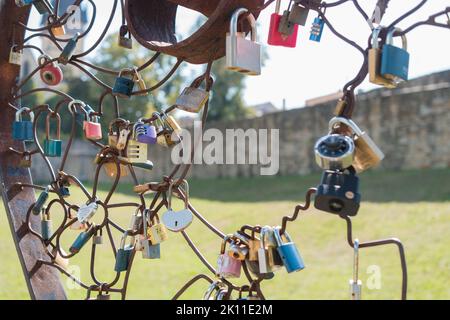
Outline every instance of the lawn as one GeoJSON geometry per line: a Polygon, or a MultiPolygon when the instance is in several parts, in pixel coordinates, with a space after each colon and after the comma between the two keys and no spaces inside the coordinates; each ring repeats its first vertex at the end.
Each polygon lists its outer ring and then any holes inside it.
{"type": "MultiPolygon", "coordinates": [[[[373,171],[361,175],[363,202],[358,215],[354,220],[354,235],[363,241],[389,237],[399,237],[405,245],[409,276],[408,299],[450,299],[450,231],[450,169],[431,170],[392,172],[373,171]]],[[[276,277],[263,283],[263,289],[268,299],[348,299],[348,282],[352,273],[352,250],[345,241],[346,230],[344,221],[333,215],[311,209],[302,215],[298,221],[290,224],[288,229],[298,246],[307,266],[303,271],[289,275],[283,270],[277,272],[276,277]]],[[[316,174],[303,177],[261,177],[250,179],[191,180],[192,203],[210,221],[224,232],[231,233],[244,224],[278,225],[282,215],[291,213],[295,204],[304,202],[304,191],[318,183],[320,177],[316,174]]],[[[188,280],[198,273],[207,273],[206,268],[201,264],[180,235],[171,233],[169,240],[162,245],[162,260],[144,260],[137,256],[131,276],[128,294],[130,299],[169,299],[188,280]]],[[[360,278],[363,282],[363,299],[398,299],[400,295],[401,274],[397,248],[392,246],[361,250],[360,278]],[[368,268],[375,265],[381,269],[381,289],[367,289],[368,268]]],[[[0,264],[0,299],[28,299],[28,295],[3,209],[1,207],[0,232],[0,247],[3,257],[0,264]]],[[[195,220],[188,232],[210,262],[214,264],[220,249],[220,240],[195,220]]],[[[106,243],[100,249],[95,271],[103,281],[109,281],[114,275],[114,261],[106,243]]],[[[89,281],[88,260],[90,251],[87,246],[70,264],[80,266],[82,280],[89,281]]],[[[113,198],[113,203],[132,201],[131,185],[124,184],[113,198]]],[[[126,226],[133,211],[130,207],[115,210],[112,215],[113,219],[126,226]]],[[[205,282],[198,282],[182,298],[200,299],[207,286],[205,282]]],[[[68,297],[76,299],[84,298],[84,291],[72,288],[71,283],[66,282],[68,297]]],[[[77,233],[70,230],[62,241],[67,249],[77,233]]],[[[73,200],[82,194],[73,190],[73,200]]],[[[118,242],[121,235],[117,233],[113,235],[118,242]]]]}

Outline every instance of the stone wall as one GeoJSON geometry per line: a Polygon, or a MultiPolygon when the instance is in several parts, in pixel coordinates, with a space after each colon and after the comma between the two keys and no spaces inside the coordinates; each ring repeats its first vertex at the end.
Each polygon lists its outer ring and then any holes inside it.
{"type": "MultiPolygon", "coordinates": [[[[354,114],[354,121],[369,134],[384,152],[386,156],[379,169],[402,169],[440,167],[448,167],[450,163],[450,70],[411,80],[406,84],[394,90],[377,89],[357,96],[357,108],[354,114]]],[[[250,128],[261,129],[280,129],[279,175],[305,174],[319,170],[314,161],[313,148],[316,140],[327,133],[328,122],[334,110],[336,101],[325,104],[279,112],[252,119],[244,119],[233,122],[209,122],[206,128],[216,128],[223,132],[227,129],[240,128],[245,130],[250,128]]],[[[76,140],[65,171],[73,173],[83,180],[90,180],[93,176],[93,168],[91,164],[96,151],[87,143],[76,140]]],[[[191,176],[199,178],[231,177],[260,175],[260,165],[194,165],[191,176]]],[[[151,173],[139,172],[141,178],[151,180],[169,172],[172,167],[169,150],[154,145],[149,152],[149,157],[155,164],[155,169],[151,173]]],[[[33,168],[36,180],[41,180],[46,176],[41,163],[33,168]]]]}

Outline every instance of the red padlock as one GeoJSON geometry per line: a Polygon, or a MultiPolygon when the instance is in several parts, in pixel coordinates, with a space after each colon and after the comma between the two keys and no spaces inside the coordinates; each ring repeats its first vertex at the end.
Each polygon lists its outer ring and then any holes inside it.
{"type": "Polygon", "coordinates": [[[298,25],[294,25],[292,34],[288,35],[283,34],[279,32],[279,27],[283,16],[279,14],[280,10],[281,0],[277,0],[275,13],[272,14],[271,17],[268,38],[268,44],[275,46],[281,46],[293,48],[296,47],[298,31],[298,25]]]}
{"type": "Polygon", "coordinates": [[[61,69],[55,62],[48,62],[52,60],[48,55],[41,55],[38,59],[39,66],[41,67],[40,71],[40,75],[41,79],[46,85],[51,86],[56,86],[60,84],[62,82],[63,78],[63,73],[61,69]]]}
{"type": "Polygon", "coordinates": [[[92,140],[101,140],[102,138],[102,130],[101,125],[98,121],[98,117],[97,116],[93,116],[86,111],[86,121],[84,121],[83,125],[86,138],[92,140]]]}

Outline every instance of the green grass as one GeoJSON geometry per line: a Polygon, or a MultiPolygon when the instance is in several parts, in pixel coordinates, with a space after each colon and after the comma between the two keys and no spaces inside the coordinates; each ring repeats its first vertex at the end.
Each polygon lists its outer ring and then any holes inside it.
{"type": "MultiPolygon", "coordinates": [[[[354,223],[354,236],[364,241],[388,237],[399,237],[405,245],[409,276],[408,299],[450,299],[450,256],[448,247],[450,243],[450,169],[392,172],[373,171],[361,175],[361,187],[364,201],[354,223]]],[[[263,290],[269,299],[348,299],[348,283],[352,270],[352,252],[345,240],[346,231],[344,221],[335,216],[312,209],[302,215],[299,220],[289,225],[289,231],[300,249],[307,268],[298,273],[288,274],[283,270],[279,271],[274,279],[263,283],[263,290]]],[[[320,178],[317,174],[303,177],[279,177],[244,179],[197,180],[191,182],[192,202],[199,211],[218,228],[227,233],[233,232],[243,224],[279,224],[282,215],[291,213],[295,204],[303,202],[306,189],[317,184],[320,178]]],[[[208,273],[179,234],[170,234],[170,239],[162,245],[162,260],[142,260],[138,254],[131,274],[128,297],[132,299],[169,299],[184,283],[197,274],[208,273]]],[[[398,299],[400,295],[401,274],[397,248],[392,246],[361,250],[360,278],[364,281],[363,294],[364,299],[398,299]],[[369,275],[365,272],[370,264],[381,267],[381,290],[370,290],[364,285],[369,275]]],[[[4,213],[0,222],[0,247],[3,257],[0,264],[0,299],[28,299],[28,295],[4,213]]],[[[205,256],[214,265],[220,248],[220,240],[196,221],[187,231],[205,256]]],[[[99,250],[96,271],[102,281],[110,281],[114,276],[113,268],[114,260],[106,244],[99,250]]],[[[81,266],[81,279],[89,283],[88,261],[90,250],[87,246],[70,264],[81,266]]],[[[112,219],[126,226],[134,209],[127,208],[113,210],[112,219]]],[[[113,198],[113,203],[132,201],[131,185],[123,185],[113,198]]],[[[182,298],[200,299],[207,286],[206,282],[198,282],[182,298]]],[[[78,233],[69,230],[62,240],[66,249],[78,233]]],[[[84,290],[67,290],[69,298],[84,299],[84,290]]],[[[73,191],[72,202],[84,202],[80,192],[73,191]]],[[[120,238],[120,234],[114,233],[116,243],[120,238]]],[[[100,211],[95,219],[103,218],[100,211]]],[[[59,217],[54,214],[55,225],[59,217]]]]}

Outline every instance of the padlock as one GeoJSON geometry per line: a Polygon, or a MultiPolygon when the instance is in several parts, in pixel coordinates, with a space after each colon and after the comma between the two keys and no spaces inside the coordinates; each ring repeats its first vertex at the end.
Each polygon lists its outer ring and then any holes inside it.
{"type": "MultiPolygon", "coordinates": [[[[127,127],[128,127],[129,123],[128,121],[120,118],[112,120],[109,124],[108,139],[108,145],[112,148],[118,149],[117,148],[117,144],[121,133],[121,129],[127,127]]],[[[120,145],[124,148],[125,146],[120,145]]],[[[128,136],[126,136],[127,140],[128,136]]]]}
{"type": "Polygon", "coordinates": [[[268,227],[265,244],[267,252],[267,259],[270,270],[275,271],[283,267],[284,265],[283,261],[278,251],[278,245],[277,241],[275,237],[275,228],[271,227],[268,227]]]}
{"type": "Polygon", "coordinates": [[[330,120],[329,126],[330,132],[334,132],[337,126],[343,124],[349,128],[354,136],[353,138],[355,145],[355,153],[354,157],[353,166],[357,172],[361,172],[366,170],[379,164],[384,158],[384,154],[366,132],[362,131],[352,120],[342,117],[335,117],[330,120]]]}
{"type": "Polygon", "coordinates": [[[131,34],[127,25],[122,25],[119,30],[119,38],[118,45],[121,47],[128,49],[132,49],[133,42],[132,41],[131,34]]]}
{"type": "Polygon", "coordinates": [[[9,58],[9,63],[21,66],[22,65],[23,51],[24,50],[18,50],[18,46],[17,45],[13,45],[11,48],[9,58]]]}
{"type": "Polygon", "coordinates": [[[217,268],[216,272],[218,277],[229,278],[239,278],[241,273],[241,267],[242,265],[240,260],[236,259],[229,255],[225,252],[227,243],[231,236],[225,236],[222,242],[220,254],[217,261],[217,268]]]}
{"type": "Polygon", "coordinates": [[[266,242],[265,244],[266,239],[266,235],[269,231],[268,227],[263,227],[261,230],[261,236],[260,247],[258,250],[258,255],[259,273],[263,274],[267,273],[272,272],[272,270],[270,266],[269,267],[267,248],[266,250],[266,242]]]}
{"type": "Polygon", "coordinates": [[[160,259],[160,242],[154,242],[148,237],[149,229],[149,213],[150,211],[146,209],[144,212],[143,221],[143,231],[141,241],[142,251],[142,255],[143,259],[160,259]]]}
{"type": "Polygon", "coordinates": [[[105,300],[103,301],[111,300],[111,295],[109,293],[107,285],[101,285],[99,290],[99,294],[97,295],[96,300],[105,300]]]}
{"type": "Polygon", "coordinates": [[[354,243],[354,249],[353,270],[353,279],[349,279],[350,291],[350,296],[351,300],[361,300],[362,292],[362,281],[358,279],[359,277],[359,240],[355,238],[354,243]]]}
{"type": "Polygon", "coordinates": [[[94,116],[86,111],[86,119],[83,123],[83,127],[85,135],[86,138],[90,140],[101,140],[102,138],[102,128],[100,122],[99,124],[98,116],[94,116]]]}
{"type": "Polygon", "coordinates": [[[71,246],[69,250],[72,254],[78,253],[84,246],[93,236],[96,232],[96,228],[93,224],[89,229],[80,233],[75,240],[71,246]]]}
{"type": "Polygon", "coordinates": [[[164,124],[164,137],[166,145],[170,147],[181,142],[181,139],[180,134],[182,130],[178,123],[173,116],[169,115],[165,113],[162,117],[164,124]]]}
{"type": "Polygon", "coordinates": [[[116,259],[114,270],[117,272],[122,272],[127,270],[128,268],[130,259],[134,249],[135,244],[135,239],[133,236],[130,244],[126,244],[126,239],[128,235],[128,231],[125,231],[121,239],[121,241],[119,249],[117,250],[116,259]]]}
{"type": "Polygon", "coordinates": [[[133,68],[134,74],[134,82],[137,83],[139,92],[140,93],[136,93],[137,96],[144,96],[148,95],[147,87],[145,82],[138,70],[139,69],[135,67],[133,68]]]}
{"type": "Polygon", "coordinates": [[[60,132],[61,128],[61,119],[59,113],[49,112],[46,118],[46,138],[44,141],[44,152],[45,156],[50,157],[60,157],[62,153],[62,144],[60,132]],[[56,118],[57,125],[56,130],[56,139],[50,139],[50,118],[56,118]]]}
{"type": "Polygon", "coordinates": [[[64,25],[60,23],[57,23],[57,16],[53,15],[49,15],[47,19],[49,25],[51,25],[51,32],[55,37],[59,37],[65,35],[66,33],[64,25]]]}
{"type": "Polygon", "coordinates": [[[279,14],[280,10],[281,0],[277,0],[275,13],[272,13],[270,21],[269,31],[268,38],[268,43],[269,45],[289,47],[293,48],[296,47],[298,31],[298,25],[292,24],[291,23],[292,29],[290,34],[279,33],[280,23],[283,16],[279,14]]]}
{"type": "Polygon", "coordinates": [[[118,170],[118,165],[120,168],[120,177],[124,177],[128,176],[128,170],[126,166],[122,164],[117,164],[114,162],[107,162],[102,165],[107,176],[111,178],[115,178],[117,176],[118,170]]]}
{"type": "Polygon", "coordinates": [[[51,62],[52,58],[47,55],[41,55],[38,59],[38,63],[40,67],[40,78],[46,85],[51,86],[56,86],[60,84],[63,80],[63,73],[61,69],[55,62],[51,62]]]}
{"type": "Polygon", "coordinates": [[[316,192],[314,205],[316,209],[335,214],[349,216],[355,216],[359,209],[361,198],[359,191],[359,179],[356,175],[355,171],[353,167],[349,167],[344,171],[335,171],[327,170],[323,172],[321,183],[318,187],[316,192]]]}
{"type": "Polygon", "coordinates": [[[224,288],[219,290],[215,293],[214,300],[219,301],[226,300],[227,294],[228,296],[228,290],[224,288]]]}
{"type": "Polygon", "coordinates": [[[80,125],[83,126],[83,125],[86,120],[86,114],[91,115],[89,114],[95,113],[95,111],[91,106],[80,100],[72,100],[69,104],[68,106],[69,110],[72,114],[74,114],[76,122],[80,125]]]}
{"type": "Polygon", "coordinates": [[[261,46],[256,42],[257,38],[256,20],[250,12],[246,18],[251,27],[251,40],[245,39],[245,33],[241,32],[237,33],[238,22],[239,16],[248,12],[248,10],[244,8],[238,8],[233,14],[230,23],[230,31],[226,36],[226,68],[230,70],[240,72],[249,75],[261,75],[261,46]]]}
{"type": "Polygon", "coordinates": [[[58,63],[65,65],[71,60],[75,50],[76,49],[80,34],[76,33],[68,42],[61,53],[58,59],[58,63]]]}
{"type": "Polygon", "coordinates": [[[239,242],[235,241],[230,245],[228,252],[227,252],[229,256],[235,258],[233,259],[241,260],[241,261],[245,260],[249,252],[249,250],[247,246],[239,242]]]}
{"type": "Polygon", "coordinates": [[[141,207],[138,207],[134,214],[132,215],[130,223],[129,230],[136,232],[141,229],[141,228],[143,221],[143,216],[141,212],[141,207]]]}
{"type": "Polygon", "coordinates": [[[42,209],[41,220],[41,235],[44,241],[45,240],[46,241],[50,239],[53,233],[52,228],[52,221],[50,217],[50,213],[45,208],[42,209]]]}
{"type": "Polygon", "coordinates": [[[193,215],[189,208],[189,186],[186,180],[183,180],[183,184],[185,185],[185,199],[184,204],[185,202],[185,209],[178,211],[174,211],[172,208],[172,190],[173,184],[170,185],[168,192],[168,210],[162,216],[162,221],[165,226],[169,230],[173,232],[180,232],[184,230],[191,225],[193,219],[193,215]]]}
{"type": "Polygon", "coordinates": [[[325,21],[319,16],[314,19],[314,20],[311,28],[309,40],[319,42],[321,41],[321,39],[323,32],[325,24],[325,21]]]}
{"type": "Polygon", "coordinates": [[[243,261],[247,267],[248,270],[257,277],[261,278],[265,280],[269,280],[274,278],[275,276],[276,275],[272,272],[262,273],[261,274],[259,266],[259,262],[258,260],[254,261],[250,261],[247,259],[243,261]]]}
{"type": "Polygon", "coordinates": [[[94,200],[80,206],[77,212],[77,217],[79,222],[81,223],[85,223],[87,222],[94,216],[98,209],[98,205],[96,201],[96,199],[94,199],[94,200]]]}
{"type": "MultiPolygon", "coordinates": [[[[145,169],[149,169],[149,170],[153,169],[153,164],[148,158],[148,145],[144,143],[139,142],[137,139],[136,130],[136,126],[132,129],[131,137],[128,141],[126,149],[126,155],[124,160],[130,163],[135,166],[145,169]]],[[[120,138],[118,144],[118,146],[120,142],[120,138]]]]}
{"type": "Polygon", "coordinates": [[[386,42],[382,49],[381,65],[380,72],[381,76],[392,81],[397,84],[408,80],[409,66],[409,54],[407,51],[407,39],[405,34],[401,34],[402,44],[402,48],[397,47],[393,45],[393,36],[395,32],[402,32],[401,28],[393,28],[387,32],[386,42]]]}
{"type": "Polygon", "coordinates": [[[49,197],[49,186],[47,186],[45,190],[41,192],[38,198],[33,207],[32,211],[34,215],[39,215],[41,212],[47,201],[49,197]]]}
{"type": "Polygon", "coordinates": [[[252,230],[252,235],[251,239],[249,239],[248,243],[249,249],[248,261],[258,261],[258,250],[260,247],[261,246],[260,239],[256,237],[255,232],[256,231],[252,230]]]}
{"type": "Polygon", "coordinates": [[[102,245],[103,243],[103,232],[101,228],[96,232],[96,233],[93,238],[93,243],[96,245],[102,245]]]}
{"type": "MultiPolygon", "coordinates": [[[[148,227],[147,232],[147,236],[149,240],[150,240],[152,244],[158,244],[163,242],[167,240],[168,238],[168,233],[166,227],[161,223],[157,214],[155,214],[152,222],[150,226],[148,227]]],[[[147,208],[146,211],[148,211],[147,208]]]]}
{"type": "Polygon", "coordinates": [[[150,144],[156,144],[157,142],[157,134],[155,126],[147,124],[145,124],[140,118],[136,124],[135,123],[134,129],[136,137],[136,140],[141,143],[150,144]]]}
{"type": "Polygon", "coordinates": [[[187,112],[195,113],[199,113],[202,109],[208,100],[210,95],[210,92],[200,88],[201,83],[205,78],[204,76],[200,76],[193,81],[189,87],[186,87],[177,99],[175,103],[177,108],[187,112]]]}
{"type": "Polygon", "coordinates": [[[291,9],[289,15],[289,22],[294,24],[299,25],[305,26],[306,24],[309,12],[309,9],[308,9],[304,7],[300,4],[294,0],[294,4],[291,9]]]}
{"type": "Polygon", "coordinates": [[[279,22],[278,27],[278,33],[280,33],[282,39],[287,37],[293,35],[297,27],[297,31],[299,26],[289,21],[289,16],[290,12],[289,10],[285,10],[282,15],[279,22]]]}
{"type": "Polygon", "coordinates": [[[274,233],[278,245],[277,249],[279,254],[288,273],[296,272],[304,269],[305,267],[303,260],[297,247],[292,241],[286,230],[283,235],[286,238],[287,242],[284,242],[280,233],[280,227],[277,228],[275,228],[274,233]]]}
{"type": "Polygon", "coordinates": [[[369,80],[370,82],[379,85],[381,85],[387,88],[394,88],[398,85],[393,81],[384,77],[380,75],[381,61],[381,50],[379,42],[379,35],[383,27],[379,26],[373,30],[372,35],[372,43],[368,53],[368,58],[369,80]]]}
{"type": "Polygon", "coordinates": [[[70,196],[70,188],[69,190],[68,186],[61,184],[60,186],[59,184],[58,191],[58,195],[63,198],[71,197],[70,196]]]}
{"type": "Polygon", "coordinates": [[[119,150],[124,150],[128,143],[129,134],[132,131],[127,128],[124,128],[120,130],[120,131],[117,142],[115,148],[119,150]]]}
{"type": "Polygon", "coordinates": [[[336,134],[332,134],[323,137],[318,140],[314,148],[316,162],[322,169],[329,170],[341,170],[350,167],[353,163],[355,151],[355,145],[353,139],[345,135],[336,134]]]}
{"type": "Polygon", "coordinates": [[[30,153],[28,152],[24,152],[21,159],[19,163],[19,167],[22,168],[31,168],[32,162],[32,157],[30,153]]]}
{"type": "Polygon", "coordinates": [[[227,287],[223,283],[223,282],[219,280],[216,280],[210,285],[203,296],[203,300],[214,300],[215,298],[215,294],[213,297],[213,293],[216,292],[217,292],[227,287]]]}
{"type": "Polygon", "coordinates": [[[119,76],[116,78],[115,83],[112,90],[112,94],[115,96],[123,98],[130,98],[133,92],[135,84],[135,79],[134,70],[132,69],[124,69],[119,72],[119,76]]]}
{"type": "Polygon", "coordinates": [[[14,140],[21,141],[34,141],[34,132],[33,128],[34,118],[34,113],[28,108],[24,107],[19,109],[16,113],[15,118],[13,125],[12,136],[14,140]],[[30,119],[28,120],[23,120],[22,117],[24,113],[29,115],[30,119]]]}

